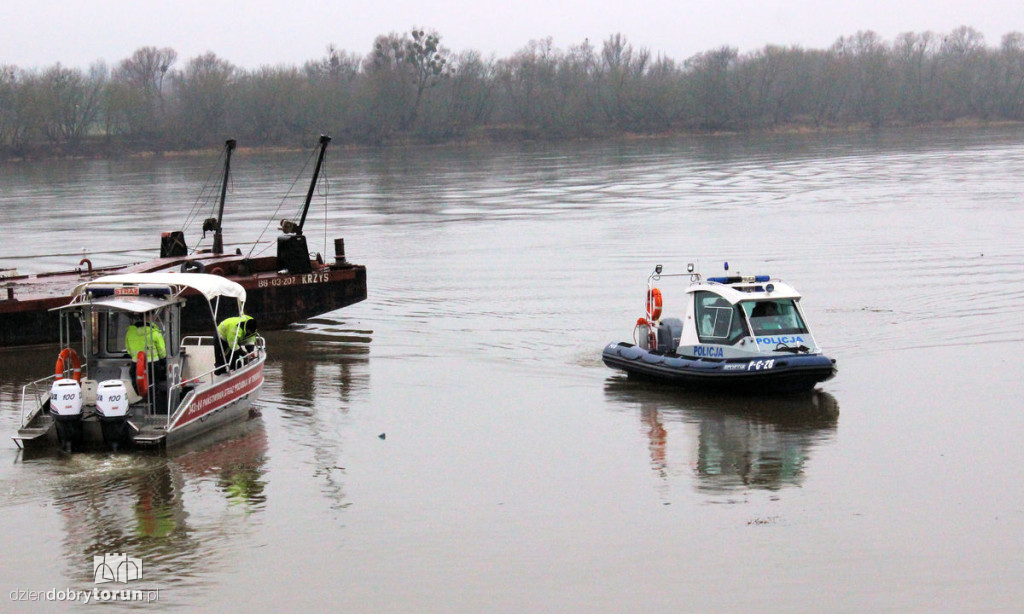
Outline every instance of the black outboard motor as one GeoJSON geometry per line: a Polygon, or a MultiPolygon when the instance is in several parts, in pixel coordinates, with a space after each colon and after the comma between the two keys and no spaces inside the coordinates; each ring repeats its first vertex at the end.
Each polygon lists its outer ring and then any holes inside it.
{"type": "Polygon", "coordinates": [[[54,419],[61,449],[70,452],[79,447],[83,439],[82,412],[82,391],[79,382],[70,378],[55,380],[51,388],[50,401],[50,412],[54,419]]]}
{"type": "Polygon", "coordinates": [[[96,408],[100,421],[104,441],[109,449],[116,451],[128,442],[128,429],[129,405],[127,388],[121,380],[107,380],[100,383],[97,388],[96,408]]]}
{"type": "Polygon", "coordinates": [[[657,341],[658,349],[666,353],[672,354],[676,352],[682,335],[683,325],[682,321],[677,318],[665,318],[659,321],[657,331],[658,343],[657,341]]]}

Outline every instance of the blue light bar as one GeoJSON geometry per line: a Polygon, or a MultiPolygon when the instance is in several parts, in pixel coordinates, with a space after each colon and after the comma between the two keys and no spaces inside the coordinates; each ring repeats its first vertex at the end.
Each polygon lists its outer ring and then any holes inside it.
{"type": "Polygon", "coordinates": [[[87,293],[92,297],[119,296],[140,296],[163,297],[173,294],[171,288],[167,286],[152,285],[132,286],[98,285],[85,288],[87,293]]]}
{"type": "Polygon", "coordinates": [[[711,277],[707,278],[707,281],[724,284],[747,283],[754,283],[770,281],[770,275],[759,275],[752,277],[735,276],[719,277],[711,277]]]}

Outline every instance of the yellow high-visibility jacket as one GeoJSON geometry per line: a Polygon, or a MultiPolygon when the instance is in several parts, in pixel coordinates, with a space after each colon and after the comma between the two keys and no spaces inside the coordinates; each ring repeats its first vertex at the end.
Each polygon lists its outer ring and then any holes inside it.
{"type": "Polygon", "coordinates": [[[166,358],[165,342],[161,331],[153,325],[146,325],[139,327],[133,325],[128,328],[125,338],[125,346],[130,356],[134,359],[140,351],[146,351],[147,361],[157,360],[166,358]]]}
{"type": "Polygon", "coordinates": [[[250,334],[246,331],[245,324],[253,318],[247,315],[241,315],[243,316],[227,318],[218,325],[218,335],[227,342],[229,351],[237,349],[240,345],[249,345],[255,343],[256,335],[255,331],[250,334]]]}

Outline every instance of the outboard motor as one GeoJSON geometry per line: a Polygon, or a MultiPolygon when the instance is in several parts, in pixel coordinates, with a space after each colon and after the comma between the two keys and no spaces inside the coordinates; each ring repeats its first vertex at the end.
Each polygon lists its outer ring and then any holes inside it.
{"type": "Polygon", "coordinates": [[[682,334],[683,324],[681,320],[677,318],[666,318],[659,321],[657,329],[657,345],[660,350],[667,353],[673,353],[677,350],[682,334]]]}
{"type": "Polygon", "coordinates": [[[124,383],[120,380],[107,380],[100,383],[97,388],[96,406],[101,425],[102,432],[105,444],[112,450],[117,451],[120,446],[128,440],[128,423],[129,411],[128,392],[124,383]]]}
{"type": "Polygon", "coordinates": [[[62,449],[71,452],[81,443],[83,430],[82,421],[82,391],[79,382],[73,379],[67,378],[55,380],[51,388],[50,399],[50,412],[55,421],[59,443],[62,449]]]}

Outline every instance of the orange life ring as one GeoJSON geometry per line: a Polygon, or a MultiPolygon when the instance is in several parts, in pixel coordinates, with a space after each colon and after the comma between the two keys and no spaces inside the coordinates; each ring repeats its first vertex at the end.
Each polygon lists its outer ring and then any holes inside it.
{"type": "Polygon", "coordinates": [[[57,360],[55,368],[55,373],[58,377],[62,376],[65,370],[66,361],[70,358],[70,362],[72,369],[72,378],[77,382],[81,380],[81,365],[79,357],[74,349],[70,348],[64,348],[60,353],[57,360]]]}
{"type": "Polygon", "coordinates": [[[656,288],[653,288],[648,291],[647,298],[647,307],[648,319],[655,321],[659,319],[662,312],[663,301],[660,289],[656,288]]]}
{"type": "Polygon", "coordinates": [[[145,351],[140,351],[137,356],[136,373],[136,385],[137,391],[140,396],[146,396],[148,391],[147,364],[145,351]]]}

